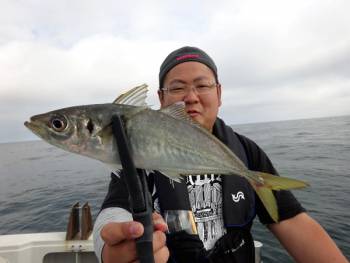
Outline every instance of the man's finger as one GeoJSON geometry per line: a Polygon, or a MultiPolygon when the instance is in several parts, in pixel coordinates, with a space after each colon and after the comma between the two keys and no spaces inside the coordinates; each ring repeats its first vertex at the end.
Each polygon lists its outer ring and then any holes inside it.
{"type": "Polygon", "coordinates": [[[166,237],[164,233],[160,231],[155,231],[153,234],[153,251],[155,252],[162,248],[162,247],[166,246],[166,237]]]}
{"type": "Polygon", "coordinates": [[[142,224],[138,222],[132,221],[131,222],[113,223],[109,223],[104,226],[101,231],[101,236],[105,243],[109,245],[114,245],[126,240],[134,239],[140,237],[143,233],[144,229],[142,224]]]}
{"type": "Polygon", "coordinates": [[[166,232],[168,229],[168,227],[165,221],[161,215],[155,212],[155,213],[152,214],[153,223],[154,225],[154,229],[157,230],[164,232],[166,232]]]}
{"type": "Polygon", "coordinates": [[[111,263],[114,262],[123,263],[127,263],[132,262],[137,260],[136,243],[132,240],[127,240],[125,241],[120,243],[120,244],[109,246],[110,245],[105,245],[103,249],[103,262],[107,262],[111,263]]]}
{"type": "Polygon", "coordinates": [[[166,238],[165,234],[161,231],[155,231],[153,234],[153,245],[154,257],[155,263],[165,263],[168,261],[169,255],[169,251],[167,246],[166,245],[166,238]]]}
{"type": "Polygon", "coordinates": [[[167,247],[165,246],[163,247],[156,252],[154,256],[155,263],[166,263],[168,261],[169,255],[169,251],[167,247]]]}

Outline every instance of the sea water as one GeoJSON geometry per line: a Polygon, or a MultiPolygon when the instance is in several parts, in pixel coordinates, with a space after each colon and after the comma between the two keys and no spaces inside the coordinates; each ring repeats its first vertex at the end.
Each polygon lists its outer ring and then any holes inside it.
{"type": "MultiPolygon", "coordinates": [[[[6,234],[40,232],[65,231],[68,219],[70,207],[76,202],[84,203],[88,201],[92,209],[93,219],[97,215],[107,190],[110,177],[110,171],[100,162],[65,152],[42,141],[7,143],[0,144],[0,234],[6,234]]],[[[344,253],[346,257],[350,258],[350,116],[238,125],[234,125],[233,129],[255,141],[269,156],[278,172],[283,176],[309,181],[311,187],[293,192],[308,213],[322,225],[344,253]]],[[[269,231],[255,219],[253,230],[254,238],[263,243],[262,256],[263,262],[294,262],[269,231]]]]}

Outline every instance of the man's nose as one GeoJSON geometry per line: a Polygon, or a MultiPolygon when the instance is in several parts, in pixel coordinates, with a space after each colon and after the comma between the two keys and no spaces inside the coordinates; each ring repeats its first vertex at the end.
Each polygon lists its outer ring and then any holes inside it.
{"type": "Polygon", "coordinates": [[[192,103],[200,101],[199,100],[199,99],[197,91],[194,89],[196,88],[190,87],[187,91],[185,95],[184,96],[184,102],[192,103]]]}

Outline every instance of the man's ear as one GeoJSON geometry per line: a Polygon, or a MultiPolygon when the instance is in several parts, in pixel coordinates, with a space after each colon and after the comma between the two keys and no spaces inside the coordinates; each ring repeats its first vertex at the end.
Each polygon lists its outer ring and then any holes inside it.
{"type": "Polygon", "coordinates": [[[163,107],[164,101],[164,92],[160,89],[158,89],[157,94],[158,92],[158,97],[161,107],[163,107]]]}
{"type": "Polygon", "coordinates": [[[218,106],[221,106],[222,105],[221,94],[222,92],[221,88],[221,84],[219,84],[221,83],[217,84],[217,90],[218,102],[218,106]]]}

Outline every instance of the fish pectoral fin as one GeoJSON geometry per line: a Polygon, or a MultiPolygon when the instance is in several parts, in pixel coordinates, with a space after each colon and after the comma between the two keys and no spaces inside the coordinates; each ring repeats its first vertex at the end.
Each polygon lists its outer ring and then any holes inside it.
{"type": "Polygon", "coordinates": [[[97,131],[92,135],[95,137],[99,137],[101,139],[101,143],[104,144],[108,144],[111,140],[113,135],[112,128],[112,123],[109,123],[102,128],[97,131]]]}
{"type": "Polygon", "coordinates": [[[177,183],[181,183],[181,180],[183,180],[183,177],[178,173],[171,171],[163,170],[158,171],[170,179],[177,182],[177,183]]]}
{"type": "Polygon", "coordinates": [[[146,107],[147,105],[146,100],[147,96],[148,88],[147,84],[143,84],[141,85],[133,88],[117,97],[113,102],[113,104],[122,104],[129,105],[146,107]]]}

